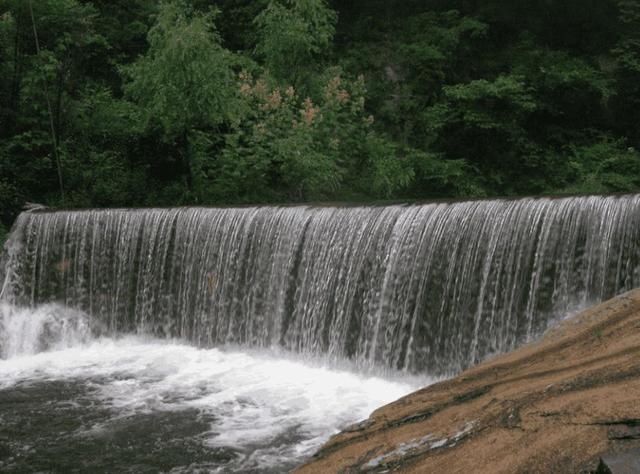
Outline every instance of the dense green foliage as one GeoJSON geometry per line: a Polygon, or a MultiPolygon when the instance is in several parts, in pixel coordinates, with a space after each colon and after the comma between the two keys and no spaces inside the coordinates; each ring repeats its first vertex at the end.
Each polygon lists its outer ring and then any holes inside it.
{"type": "Polygon", "coordinates": [[[632,191],[640,189],[640,7],[640,0],[480,0],[349,0],[178,0],[161,3],[150,0],[0,0],[0,221],[7,227],[26,200],[67,207],[212,204],[338,200],[423,199],[446,197],[632,191]]]}

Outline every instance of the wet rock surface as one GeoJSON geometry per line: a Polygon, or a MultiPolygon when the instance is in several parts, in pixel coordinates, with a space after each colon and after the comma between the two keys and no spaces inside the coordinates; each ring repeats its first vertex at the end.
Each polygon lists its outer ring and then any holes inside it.
{"type": "Polygon", "coordinates": [[[355,429],[345,431],[333,437],[298,473],[425,472],[465,473],[470,472],[513,473],[640,473],[640,311],[640,290],[634,290],[564,321],[538,341],[509,354],[494,358],[452,379],[430,386],[379,409],[355,429]]]}

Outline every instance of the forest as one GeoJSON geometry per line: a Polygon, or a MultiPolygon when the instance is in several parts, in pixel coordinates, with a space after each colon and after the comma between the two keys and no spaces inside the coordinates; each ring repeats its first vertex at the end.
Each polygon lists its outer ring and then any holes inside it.
{"type": "Polygon", "coordinates": [[[26,201],[64,208],[251,204],[261,203],[405,201],[476,197],[631,192],[640,190],[640,0],[180,0],[160,2],[153,0],[0,0],[0,241],[26,201]]]}

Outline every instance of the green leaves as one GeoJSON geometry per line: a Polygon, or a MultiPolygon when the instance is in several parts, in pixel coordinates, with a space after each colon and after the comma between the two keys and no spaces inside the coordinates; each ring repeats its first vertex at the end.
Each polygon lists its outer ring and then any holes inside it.
{"type": "Polygon", "coordinates": [[[315,103],[311,98],[301,98],[292,86],[283,89],[272,85],[265,79],[255,80],[244,72],[240,77],[239,89],[246,101],[248,112],[227,137],[220,172],[215,180],[217,189],[223,189],[223,183],[233,182],[233,177],[238,177],[240,182],[235,188],[237,199],[247,196],[261,201],[260,195],[282,200],[322,199],[331,196],[340,187],[344,173],[344,157],[341,152],[341,138],[352,130],[353,113],[362,115],[363,110],[352,103],[360,102],[360,98],[351,96],[353,89],[347,90],[341,78],[333,77],[326,86],[323,101],[315,103]]]}
{"type": "Polygon", "coordinates": [[[264,61],[265,67],[274,77],[283,82],[291,84],[298,88],[305,86],[305,77],[313,68],[313,63],[330,49],[335,31],[335,26],[337,19],[336,13],[327,6],[325,0],[274,0],[269,2],[265,10],[256,17],[255,21],[259,31],[259,39],[256,48],[256,52],[264,61]]]}
{"type": "Polygon", "coordinates": [[[519,171],[513,168],[519,162],[525,150],[529,147],[526,123],[538,107],[531,87],[526,84],[524,78],[516,75],[500,76],[491,81],[483,79],[443,88],[443,99],[425,111],[423,118],[434,148],[452,158],[463,159],[470,163],[474,163],[481,174],[491,178],[487,183],[493,189],[498,189],[502,192],[508,192],[512,173],[519,171]]]}
{"type": "Polygon", "coordinates": [[[605,136],[593,143],[582,146],[571,146],[568,165],[569,169],[568,181],[571,183],[562,190],[567,193],[578,192],[602,193],[621,192],[632,192],[640,188],[640,153],[635,149],[629,146],[621,140],[615,140],[605,136]]]}
{"type": "Polygon", "coordinates": [[[481,129],[493,129],[497,131],[511,129],[514,123],[525,118],[536,109],[537,105],[529,87],[525,83],[523,78],[518,76],[500,76],[493,81],[479,80],[464,84],[443,87],[444,100],[427,111],[425,117],[427,125],[431,130],[437,130],[449,126],[475,127],[481,129]]]}
{"type": "Polygon", "coordinates": [[[202,14],[191,11],[183,3],[162,3],[156,23],[148,33],[149,51],[130,66],[124,67],[123,71],[128,80],[125,86],[126,95],[140,106],[144,122],[149,126],[159,123],[168,141],[183,135],[190,128],[216,127],[234,119],[238,114],[231,54],[222,47],[214,25],[215,13],[202,14]]]}
{"type": "Polygon", "coordinates": [[[366,200],[570,192],[639,191],[640,107],[640,0],[592,0],[487,2],[374,0],[343,2],[319,0],[178,0],[159,3],[152,0],[44,0],[32,2],[42,52],[36,54],[28,1],[0,0],[0,217],[8,224],[24,200],[57,203],[57,184],[45,90],[49,90],[56,139],[63,166],[68,205],[159,205],[318,200],[366,200]]]}

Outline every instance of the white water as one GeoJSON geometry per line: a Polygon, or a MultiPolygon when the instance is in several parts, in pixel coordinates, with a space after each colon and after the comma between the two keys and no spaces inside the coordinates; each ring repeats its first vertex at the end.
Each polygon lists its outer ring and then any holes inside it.
{"type": "Polygon", "coordinates": [[[0,302],[0,358],[9,358],[21,355],[31,355],[46,350],[57,350],[74,346],[89,341],[91,337],[91,330],[88,316],[81,312],[53,304],[40,306],[36,309],[18,308],[14,306],[0,302]]]}
{"type": "MultiPolygon", "coordinates": [[[[133,428],[113,456],[131,471],[129,441],[137,454],[152,444],[148,457],[133,460],[146,466],[167,448],[157,432],[167,424],[170,437],[190,436],[190,441],[232,453],[212,460],[225,472],[282,471],[309,455],[334,432],[369,415],[372,410],[426,384],[429,380],[375,374],[376,366],[413,373],[453,374],[491,354],[505,352],[538,335],[556,318],[639,285],[640,277],[640,195],[627,196],[508,200],[406,206],[341,208],[282,207],[207,209],[199,208],[65,211],[21,214],[0,257],[0,306],[0,395],[17,410],[0,412],[0,436],[15,431],[26,436],[15,443],[37,446],[38,453],[21,465],[22,446],[12,447],[14,471],[42,471],[51,462],[50,453],[63,455],[83,436],[98,439],[87,452],[78,447],[67,459],[95,460],[94,468],[107,466],[91,456],[104,447],[99,433],[124,433],[116,427],[133,428]],[[70,418],[83,426],[44,450],[39,424],[51,414],[59,414],[47,440],[66,435],[70,418]],[[68,407],[76,403],[82,416],[54,407],[60,398],[68,407]],[[125,335],[132,332],[182,340],[171,341],[125,335]],[[357,369],[313,357],[348,362],[357,369]],[[175,426],[181,422],[188,426],[183,436],[175,426]],[[47,304],[58,301],[77,310],[47,304]],[[219,349],[197,349],[187,342],[219,349]],[[95,403],[95,417],[84,417],[95,403]],[[38,308],[19,309],[7,303],[38,308]],[[146,422],[137,415],[152,414],[146,422]],[[23,423],[33,431],[19,431],[23,423]],[[92,338],[99,333],[113,338],[92,338]]],[[[192,454],[179,446],[166,459],[186,459],[192,454]]]]}
{"type": "Polygon", "coordinates": [[[237,471],[275,469],[285,461],[300,460],[310,455],[332,434],[352,423],[365,418],[375,409],[408,393],[427,382],[423,379],[390,380],[372,375],[358,374],[313,360],[301,361],[293,355],[277,354],[269,351],[251,352],[237,350],[199,349],[178,341],[167,341],[130,336],[119,339],[104,338],[92,340],[87,339],[86,326],[76,312],[67,312],[68,320],[61,316],[64,312],[61,307],[48,306],[33,310],[19,310],[3,306],[3,340],[9,343],[8,358],[0,361],[0,390],[10,389],[20,384],[33,384],[41,381],[64,380],[80,381],[91,385],[98,403],[113,410],[113,420],[87,427],[79,436],[89,436],[96,431],[107,430],[112,421],[135,414],[196,409],[205,415],[212,415],[210,431],[202,434],[202,443],[212,447],[231,447],[240,453],[239,457],[223,470],[237,471]],[[45,352],[35,353],[43,335],[42,330],[52,321],[68,330],[53,334],[45,352]]]}
{"type": "Polygon", "coordinates": [[[23,213],[16,221],[0,261],[0,299],[30,308],[55,301],[85,311],[111,335],[135,332],[186,339],[197,345],[216,346],[235,344],[247,347],[281,347],[289,351],[347,359],[363,367],[380,366],[416,373],[451,375],[482,360],[489,354],[508,351],[544,332],[550,320],[577,308],[592,305],[640,285],[640,195],[443,203],[407,206],[206,208],[91,210],[23,213]]]}

